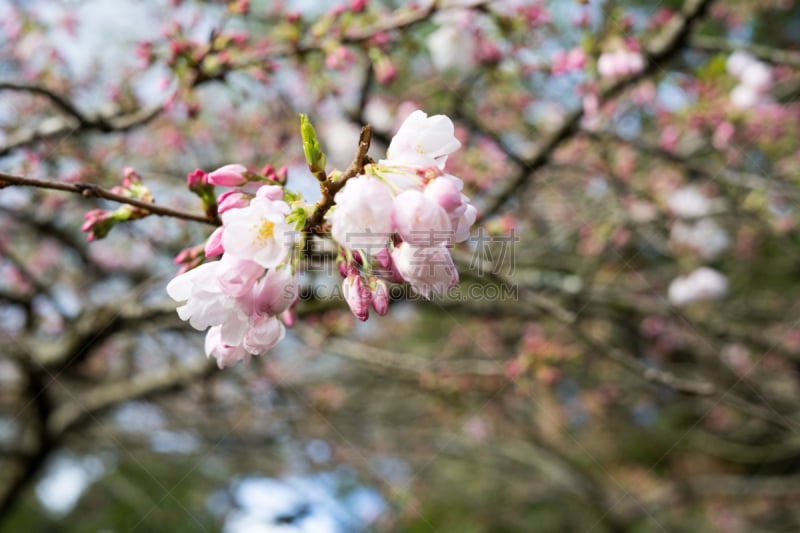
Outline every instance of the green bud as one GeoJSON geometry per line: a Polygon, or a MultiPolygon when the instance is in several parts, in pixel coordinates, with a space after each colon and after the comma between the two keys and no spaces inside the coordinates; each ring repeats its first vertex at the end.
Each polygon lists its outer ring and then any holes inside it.
{"type": "Polygon", "coordinates": [[[325,171],[326,163],[326,158],[322,150],[314,128],[305,114],[300,114],[301,122],[301,135],[305,158],[312,173],[317,174],[325,171]]]}

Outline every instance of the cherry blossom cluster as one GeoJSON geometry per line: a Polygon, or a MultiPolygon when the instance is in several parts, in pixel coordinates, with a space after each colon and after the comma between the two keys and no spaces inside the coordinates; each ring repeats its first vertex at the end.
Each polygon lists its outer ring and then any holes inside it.
{"type": "Polygon", "coordinates": [[[444,172],[448,156],[460,148],[460,142],[455,138],[453,122],[443,114],[429,117],[422,111],[414,111],[405,121],[390,143],[386,158],[365,167],[364,173],[348,181],[345,186],[335,197],[335,206],[329,213],[332,237],[343,248],[345,257],[343,293],[352,311],[359,319],[366,320],[370,306],[381,315],[385,311],[386,282],[407,282],[419,293],[428,298],[443,292],[458,282],[458,274],[449,251],[453,244],[465,241],[476,218],[476,209],[462,192],[463,180],[444,172]]]}
{"type": "Polygon", "coordinates": [[[205,350],[222,367],[268,352],[285,336],[285,328],[294,322],[293,308],[300,292],[296,274],[300,254],[296,254],[310,230],[304,226],[322,208],[338,245],[344,297],[355,317],[366,321],[370,309],[383,316],[389,308],[389,283],[406,283],[428,299],[457,284],[459,277],[448,248],[467,239],[477,211],[463,192],[463,180],[444,172],[448,156],[460,148],[452,121],[443,115],[429,116],[417,110],[406,119],[389,145],[386,159],[369,163],[344,179],[339,171],[325,175],[325,159],[310,123],[303,117],[301,132],[309,168],[323,183],[323,193],[333,184],[337,191],[327,206],[305,203],[301,196],[285,189],[286,172],[269,166],[257,174],[238,164],[226,165],[208,174],[198,169],[188,175],[188,187],[202,199],[208,213],[220,216],[221,224],[202,245],[185,249],[175,260],[184,268],[167,286],[168,295],[182,304],[177,310],[180,317],[198,330],[207,330],[205,350]],[[226,188],[216,196],[215,187],[226,188]]]}
{"type": "Polygon", "coordinates": [[[205,257],[221,257],[218,261],[208,262],[180,274],[168,284],[167,291],[171,298],[184,304],[177,309],[180,318],[200,330],[208,329],[205,346],[207,356],[216,358],[220,369],[241,360],[248,361],[251,356],[266,353],[285,336],[285,325],[291,325],[294,319],[290,309],[299,296],[299,287],[291,260],[293,247],[297,241],[297,230],[290,220],[291,207],[284,199],[284,190],[277,175],[269,166],[262,175],[255,175],[241,165],[227,165],[207,175],[198,170],[189,175],[189,186],[196,191],[212,186],[229,187],[217,199],[217,210],[223,224],[209,237],[204,248],[205,257]]]}

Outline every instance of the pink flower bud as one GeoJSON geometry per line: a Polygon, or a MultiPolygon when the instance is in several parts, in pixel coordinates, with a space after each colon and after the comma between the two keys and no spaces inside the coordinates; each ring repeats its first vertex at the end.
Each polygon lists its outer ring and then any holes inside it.
{"type": "Polygon", "coordinates": [[[364,283],[359,273],[351,273],[343,282],[343,295],[351,311],[355,317],[362,321],[366,321],[369,314],[369,309],[372,299],[372,295],[370,290],[364,283]]]}
{"type": "Polygon", "coordinates": [[[237,164],[228,164],[208,174],[208,180],[211,184],[219,186],[232,187],[240,186],[245,184],[247,180],[243,175],[247,170],[243,165],[237,164]]]}
{"type": "Polygon", "coordinates": [[[179,252],[174,259],[174,264],[179,264],[190,263],[201,257],[201,248],[197,246],[191,246],[193,247],[186,248],[179,252]]]}
{"type": "Polygon", "coordinates": [[[105,237],[115,223],[112,212],[100,209],[87,212],[84,216],[85,221],[80,230],[88,233],[87,240],[92,241],[105,237]]]}
{"type": "Polygon", "coordinates": [[[364,10],[367,6],[369,0],[351,0],[350,5],[350,10],[355,13],[358,13],[364,10]]]}
{"type": "Polygon", "coordinates": [[[194,190],[204,185],[208,185],[208,177],[206,173],[200,169],[196,169],[187,175],[187,185],[190,190],[194,190]]]}
{"type": "Polygon", "coordinates": [[[392,260],[391,255],[388,248],[384,248],[374,255],[377,264],[382,268],[386,269],[390,268],[392,264],[392,260]]]}
{"type": "Polygon", "coordinates": [[[217,227],[209,237],[205,245],[204,251],[206,257],[215,257],[224,253],[224,248],[222,242],[224,227],[217,227]]]}
{"type": "Polygon", "coordinates": [[[137,171],[132,167],[127,166],[123,168],[123,179],[122,183],[123,187],[128,188],[133,184],[141,182],[141,178],[137,171]]]}
{"type": "Polygon", "coordinates": [[[393,62],[388,57],[384,56],[373,64],[376,80],[382,85],[387,85],[393,81],[397,74],[397,68],[393,62]]]}
{"type": "Polygon", "coordinates": [[[447,178],[443,177],[439,177],[430,182],[424,191],[424,195],[435,202],[449,213],[459,208],[462,204],[462,196],[456,184],[447,178]]]}
{"type": "Polygon", "coordinates": [[[388,313],[389,301],[389,293],[387,283],[381,280],[377,280],[375,287],[371,292],[371,304],[376,313],[380,316],[384,316],[388,313]]]}
{"type": "Polygon", "coordinates": [[[296,321],[296,312],[291,308],[281,313],[280,317],[286,327],[290,328],[293,327],[296,321]]]}
{"type": "Polygon", "coordinates": [[[284,191],[282,187],[277,185],[262,185],[256,192],[256,198],[265,198],[272,201],[278,201],[283,200],[284,191]]]}
{"type": "Polygon", "coordinates": [[[402,283],[404,280],[394,264],[391,253],[389,251],[387,247],[381,250],[374,256],[376,260],[376,268],[374,269],[374,273],[381,278],[392,283],[402,283]]]}
{"type": "Polygon", "coordinates": [[[231,190],[221,194],[218,198],[218,212],[220,215],[228,210],[245,207],[248,205],[248,201],[244,195],[240,191],[231,190]]]}
{"type": "Polygon", "coordinates": [[[283,166],[278,169],[278,170],[276,174],[276,178],[275,178],[278,183],[285,185],[287,180],[288,172],[287,166],[283,166]]]}
{"type": "Polygon", "coordinates": [[[347,262],[343,260],[337,261],[337,267],[339,272],[342,277],[347,277],[349,268],[348,267],[347,262]]]}

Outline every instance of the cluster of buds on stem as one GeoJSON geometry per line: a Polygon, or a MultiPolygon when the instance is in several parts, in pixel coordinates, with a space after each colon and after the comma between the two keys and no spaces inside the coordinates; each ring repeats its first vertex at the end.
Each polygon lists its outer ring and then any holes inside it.
{"type": "MultiPolygon", "coordinates": [[[[117,223],[139,219],[148,216],[150,212],[139,207],[126,204],[112,210],[97,209],[87,212],[84,216],[85,221],[81,228],[82,231],[88,233],[87,240],[92,241],[104,238],[117,223]]],[[[124,167],[122,184],[112,187],[110,192],[129,198],[150,203],[154,201],[152,194],[148,188],[142,183],[140,175],[132,167],[124,167]]]]}

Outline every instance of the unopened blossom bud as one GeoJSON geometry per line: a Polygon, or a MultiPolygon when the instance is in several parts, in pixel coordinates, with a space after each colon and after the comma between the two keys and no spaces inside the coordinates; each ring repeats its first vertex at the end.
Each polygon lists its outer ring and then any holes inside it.
{"type": "Polygon", "coordinates": [[[368,0],[351,0],[350,5],[350,10],[355,13],[358,13],[362,11],[366,8],[368,4],[368,0]]]}
{"type": "Polygon", "coordinates": [[[450,213],[462,205],[462,195],[456,183],[444,177],[439,177],[430,182],[423,192],[425,196],[435,202],[447,212],[450,213]]]}
{"type": "Polygon", "coordinates": [[[392,260],[391,255],[388,248],[382,248],[378,253],[374,254],[374,257],[378,266],[384,269],[390,268],[392,264],[392,260]]]}
{"type": "Polygon", "coordinates": [[[398,73],[397,68],[394,63],[389,57],[382,53],[377,52],[370,55],[373,57],[373,67],[376,80],[382,85],[386,85],[390,83],[394,80],[398,73]]]}
{"type": "Polygon", "coordinates": [[[342,277],[347,277],[349,271],[349,267],[346,261],[342,260],[338,260],[336,264],[339,272],[342,277]]]}
{"type": "Polygon", "coordinates": [[[218,212],[220,215],[228,210],[245,207],[248,205],[248,201],[244,194],[235,190],[223,192],[218,198],[218,212]]]}
{"type": "Polygon", "coordinates": [[[188,188],[192,191],[196,191],[205,186],[205,187],[209,186],[207,174],[202,170],[198,168],[191,172],[187,174],[187,184],[188,188]]]}
{"type": "Polygon", "coordinates": [[[247,181],[244,174],[248,170],[243,165],[237,164],[230,164],[219,168],[216,170],[208,174],[208,182],[216,186],[233,187],[243,186],[247,181]]]}
{"type": "Polygon", "coordinates": [[[343,281],[343,295],[351,311],[355,317],[362,321],[366,321],[369,315],[369,309],[372,299],[372,295],[370,290],[364,283],[360,274],[356,271],[350,273],[343,281]]]}
{"type": "Polygon", "coordinates": [[[215,229],[206,242],[204,249],[206,257],[215,257],[224,253],[224,248],[222,241],[224,230],[222,226],[215,229]]]}
{"type": "Polygon", "coordinates": [[[202,245],[195,246],[185,249],[176,256],[173,263],[180,265],[178,275],[182,274],[190,270],[195,268],[203,263],[204,259],[203,249],[202,245]]]}
{"type": "Polygon", "coordinates": [[[276,185],[262,185],[256,192],[256,198],[265,198],[271,201],[278,201],[283,200],[284,192],[283,187],[276,185]]]}
{"type": "Polygon", "coordinates": [[[379,316],[384,316],[388,313],[389,301],[389,293],[387,284],[383,280],[379,280],[375,283],[375,287],[371,292],[371,301],[372,307],[379,316]]]}
{"type": "Polygon", "coordinates": [[[275,175],[275,180],[281,185],[285,185],[287,181],[288,174],[288,170],[286,166],[281,166],[278,170],[275,175]]]}
{"type": "Polygon", "coordinates": [[[127,166],[123,168],[123,177],[122,186],[126,188],[130,188],[134,184],[141,182],[141,177],[136,170],[132,167],[127,166]]]}
{"type": "Polygon", "coordinates": [[[397,269],[392,258],[392,256],[388,249],[384,248],[376,255],[376,264],[373,270],[373,273],[382,279],[392,283],[402,283],[404,279],[397,269]]]}
{"type": "Polygon", "coordinates": [[[176,256],[173,261],[174,264],[181,264],[185,263],[190,262],[198,258],[203,256],[203,250],[202,246],[194,246],[183,249],[176,256]]]}
{"type": "Polygon", "coordinates": [[[92,241],[105,237],[116,222],[113,216],[112,212],[100,209],[87,212],[84,216],[85,221],[81,228],[81,231],[89,233],[87,237],[88,241],[92,241]]]}
{"type": "Polygon", "coordinates": [[[296,321],[297,315],[295,311],[291,308],[281,313],[280,317],[285,326],[289,328],[293,327],[296,321]]]}

